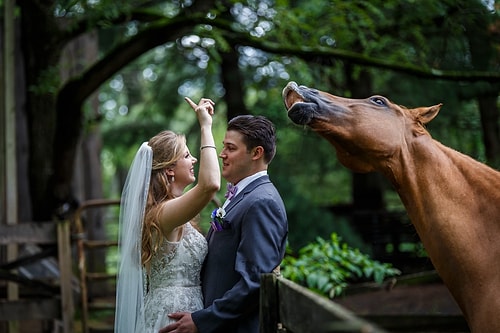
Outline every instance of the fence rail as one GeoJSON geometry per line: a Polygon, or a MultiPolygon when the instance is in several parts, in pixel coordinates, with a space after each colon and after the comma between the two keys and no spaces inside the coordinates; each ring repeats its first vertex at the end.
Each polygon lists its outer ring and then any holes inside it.
{"type": "Polygon", "coordinates": [[[279,332],[296,333],[320,333],[335,332],[352,333],[356,332],[369,333],[388,333],[372,323],[358,317],[349,311],[333,302],[305,288],[274,274],[264,274],[261,279],[260,324],[260,333],[275,333],[279,332]]]}
{"type": "Polygon", "coordinates": [[[272,274],[264,274],[261,279],[260,308],[260,333],[338,333],[349,333],[360,332],[364,333],[403,332],[434,332],[448,332],[461,333],[470,332],[467,323],[462,315],[439,314],[384,314],[362,315],[356,314],[337,303],[315,293],[282,277],[272,274]]]}

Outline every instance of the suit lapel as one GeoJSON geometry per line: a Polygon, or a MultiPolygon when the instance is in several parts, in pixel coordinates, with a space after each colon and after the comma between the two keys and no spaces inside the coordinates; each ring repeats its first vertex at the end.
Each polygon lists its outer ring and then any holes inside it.
{"type": "Polygon", "coordinates": [[[262,184],[270,182],[269,177],[270,176],[266,175],[256,179],[249,184],[240,192],[232,199],[225,209],[226,213],[229,211],[241,201],[245,196],[246,195],[252,191],[257,187],[262,184]]]}

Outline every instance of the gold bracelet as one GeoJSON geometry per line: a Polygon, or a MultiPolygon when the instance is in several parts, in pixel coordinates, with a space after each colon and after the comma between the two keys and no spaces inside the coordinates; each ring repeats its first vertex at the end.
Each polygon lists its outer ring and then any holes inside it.
{"type": "Polygon", "coordinates": [[[210,145],[205,145],[200,147],[200,151],[204,149],[205,148],[212,148],[217,149],[216,146],[210,145]]]}

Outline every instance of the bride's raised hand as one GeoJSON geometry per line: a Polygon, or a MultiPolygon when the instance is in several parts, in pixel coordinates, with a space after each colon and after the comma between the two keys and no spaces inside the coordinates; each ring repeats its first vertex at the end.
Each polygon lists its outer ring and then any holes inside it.
{"type": "Polygon", "coordinates": [[[201,99],[198,104],[194,103],[189,97],[185,97],[186,102],[191,106],[196,113],[200,126],[205,125],[203,124],[210,125],[212,124],[212,116],[214,113],[214,109],[215,103],[211,99],[205,98],[201,99]]]}

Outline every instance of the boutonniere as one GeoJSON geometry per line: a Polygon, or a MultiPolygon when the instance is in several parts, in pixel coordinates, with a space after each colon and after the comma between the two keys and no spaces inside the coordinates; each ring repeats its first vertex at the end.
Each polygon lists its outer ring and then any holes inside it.
{"type": "Polygon", "coordinates": [[[220,208],[214,209],[211,215],[211,224],[214,231],[220,231],[224,229],[228,229],[230,224],[226,221],[224,219],[226,213],[224,209],[221,207],[220,208]]]}

